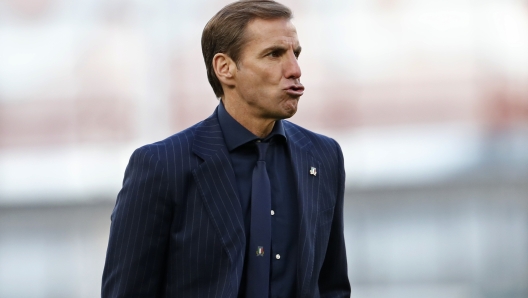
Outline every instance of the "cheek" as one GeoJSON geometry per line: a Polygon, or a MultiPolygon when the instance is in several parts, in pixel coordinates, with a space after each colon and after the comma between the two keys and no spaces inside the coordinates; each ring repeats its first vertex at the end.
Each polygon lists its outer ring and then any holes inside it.
{"type": "Polygon", "coordinates": [[[258,75],[262,82],[266,84],[273,85],[279,84],[282,78],[282,70],[280,64],[274,64],[272,65],[267,65],[259,70],[258,75]]]}
{"type": "Polygon", "coordinates": [[[281,91],[280,88],[282,79],[282,75],[281,68],[277,65],[265,65],[267,66],[257,67],[255,66],[246,68],[247,71],[244,74],[241,87],[243,88],[245,93],[259,95],[264,96],[266,95],[271,96],[275,96],[281,91]]]}

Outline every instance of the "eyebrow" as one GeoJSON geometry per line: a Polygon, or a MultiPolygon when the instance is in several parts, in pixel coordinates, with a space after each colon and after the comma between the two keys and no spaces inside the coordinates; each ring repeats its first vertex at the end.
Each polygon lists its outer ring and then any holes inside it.
{"type": "Polygon", "coordinates": [[[294,51],[300,53],[302,51],[302,47],[300,45],[295,48],[294,47],[294,51]]]}
{"type": "MultiPolygon", "coordinates": [[[[261,51],[262,54],[268,53],[269,52],[278,50],[283,51],[287,51],[288,47],[281,45],[273,45],[261,51]]],[[[300,45],[294,48],[294,52],[300,53],[302,49],[302,48],[300,45]]]]}

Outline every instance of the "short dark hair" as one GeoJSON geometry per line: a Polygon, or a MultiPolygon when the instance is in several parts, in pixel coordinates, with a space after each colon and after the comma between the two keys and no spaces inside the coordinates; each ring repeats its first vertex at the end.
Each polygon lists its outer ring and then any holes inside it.
{"type": "Polygon", "coordinates": [[[203,55],[206,66],[208,79],[216,96],[219,98],[224,95],[223,89],[216,75],[212,65],[213,57],[218,53],[223,53],[229,56],[238,66],[238,61],[240,57],[241,50],[246,41],[244,33],[249,22],[257,18],[269,20],[270,19],[291,19],[293,16],[291,10],[287,7],[277,2],[270,0],[242,0],[227,5],[211,18],[204,28],[201,41],[203,55]]]}

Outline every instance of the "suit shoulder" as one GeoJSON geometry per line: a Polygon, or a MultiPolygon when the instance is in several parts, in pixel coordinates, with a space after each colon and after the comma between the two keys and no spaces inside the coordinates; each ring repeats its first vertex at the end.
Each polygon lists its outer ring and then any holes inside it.
{"type": "Polygon", "coordinates": [[[163,159],[169,154],[174,155],[178,155],[185,154],[191,151],[191,149],[194,139],[195,132],[197,128],[201,123],[200,122],[186,129],[172,135],[162,140],[152,143],[144,145],[136,149],[135,152],[142,153],[149,153],[155,155],[158,159],[163,159]]]}

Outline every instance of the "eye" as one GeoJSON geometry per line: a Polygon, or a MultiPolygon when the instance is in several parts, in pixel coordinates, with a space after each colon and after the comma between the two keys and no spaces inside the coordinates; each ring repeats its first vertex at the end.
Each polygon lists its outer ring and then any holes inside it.
{"type": "Polygon", "coordinates": [[[275,50],[271,52],[268,54],[268,56],[276,58],[280,56],[280,52],[277,50],[275,50]]]}
{"type": "Polygon", "coordinates": [[[294,54],[297,59],[298,59],[300,55],[300,51],[295,51],[294,54]]]}

